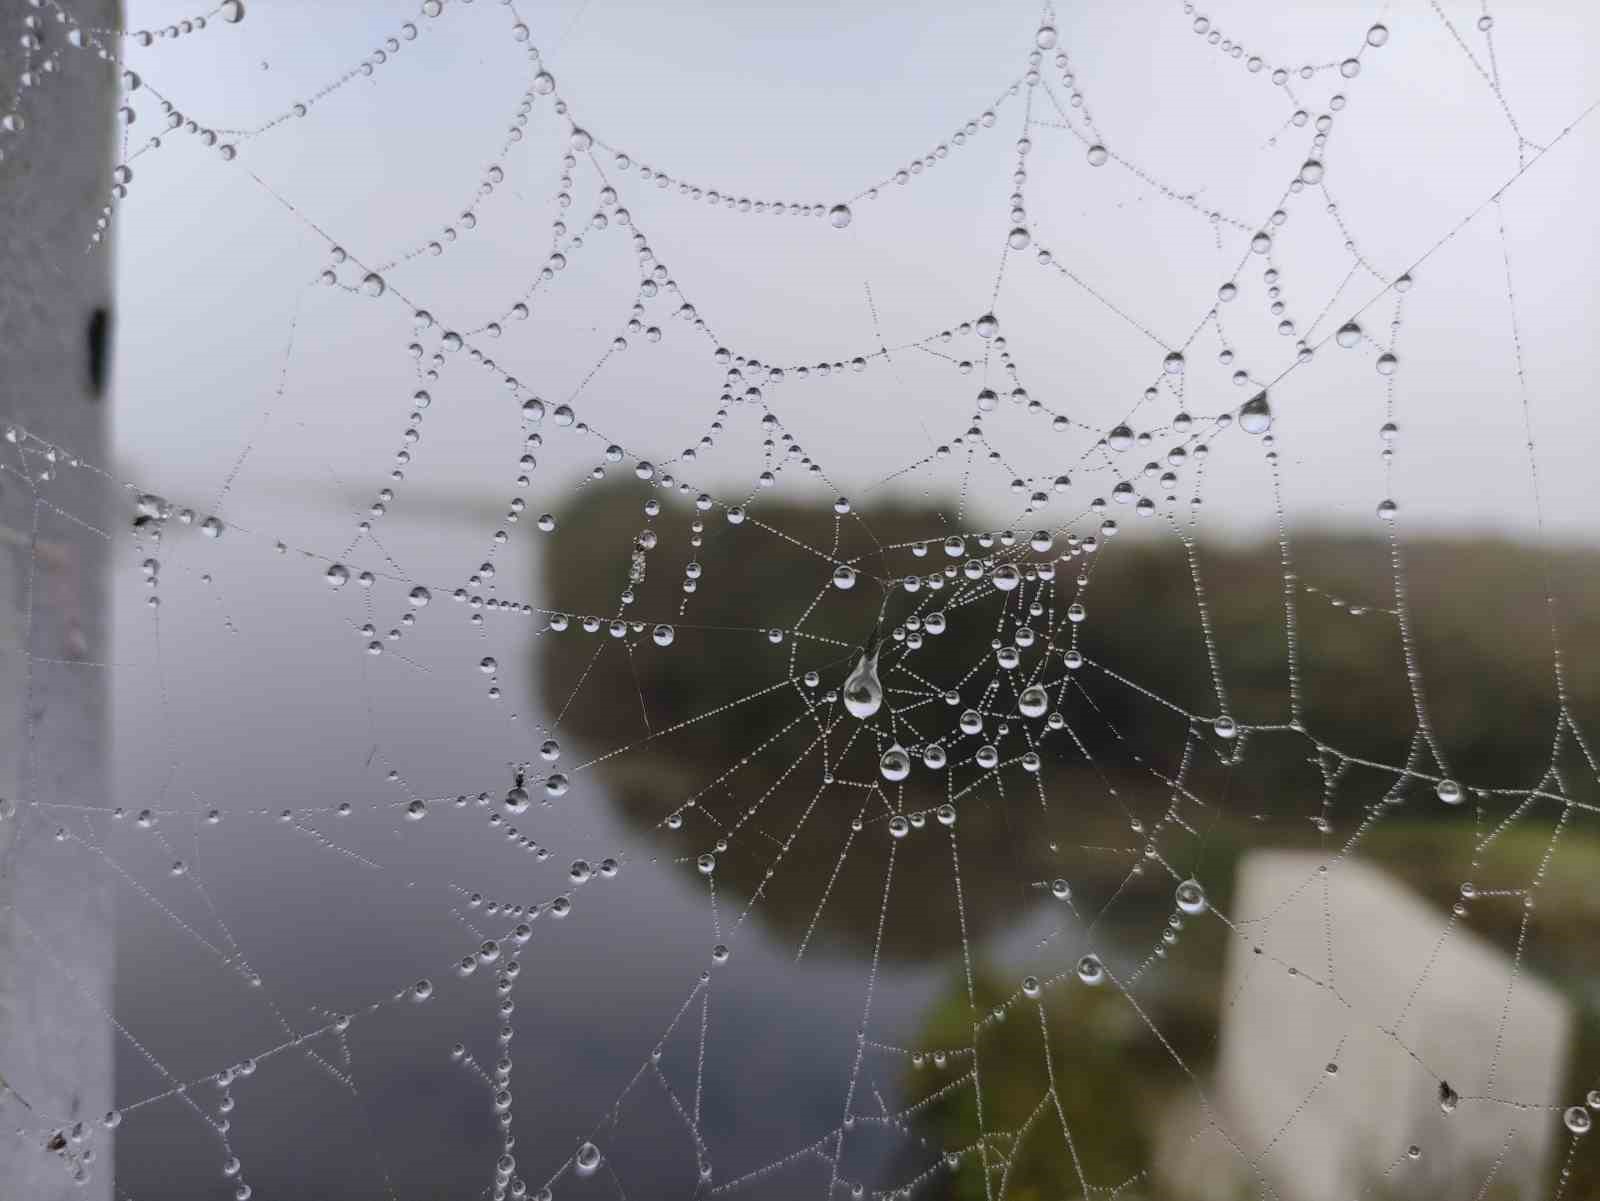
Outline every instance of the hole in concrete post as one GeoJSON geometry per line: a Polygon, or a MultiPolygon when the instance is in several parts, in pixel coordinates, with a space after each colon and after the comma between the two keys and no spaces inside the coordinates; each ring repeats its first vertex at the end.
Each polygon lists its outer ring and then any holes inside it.
{"type": "Polygon", "coordinates": [[[104,306],[95,308],[90,317],[87,330],[88,367],[92,397],[98,399],[104,394],[109,367],[110,347],[110,311],[104,306]]]}

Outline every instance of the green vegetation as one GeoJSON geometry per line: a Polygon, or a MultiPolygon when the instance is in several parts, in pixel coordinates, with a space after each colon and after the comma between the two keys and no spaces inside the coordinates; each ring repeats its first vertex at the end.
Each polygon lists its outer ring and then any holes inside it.
{"type": "MultiPolygon", "coordinates": [[[[996,1185],[1007,1160],[1006,1197],[1027,1201],[1082,1194],[1079,1169],[1092,1187],[1132,1180],[1150,1165],[1160,1112],[1182,1088],[1185,1077],[1169,1055],[1115,990],[1077,988],[1052,990],[1042,1007],[1024,1003],[986,1025],[979,1050],[984,1099],[983,1129],[991,1132],[986,1147],[996,1185]],[[1072,1133],[1076,1162],[1062,1134],[1063,1126],[1072,1133]],[[1046,1097],[1053,1083],[1060,1110],[1046,1097]]],[[[918,1115],[918,1129],[937,1145],[960,1149],[959,1162],[937,1176],[933,1195],[957,1201],[982,1201],[986,1196],[976,1094],[970,1086],[945,1090],[950,1081],[972,1071],[972,1055],[951,1055],[942,1070],[927,1060],[903,1081],[910,1101],[929,1099],[918,1115]]],[[[923,1046],[964,1049],[971,1043],[972,1017],[964,979],[958,979],[929,1013],[922,1031],[923,1046]]],[[[1172,1005],[1163,1014],[1162,1031],[1186,1061],[1207,1058],[1216,1015],[1190,997],[1188,1006],[1172,1005]]],[[[974,992],[980,1013],[1017,994],[988,971],[977,973],[974,992]]]]}

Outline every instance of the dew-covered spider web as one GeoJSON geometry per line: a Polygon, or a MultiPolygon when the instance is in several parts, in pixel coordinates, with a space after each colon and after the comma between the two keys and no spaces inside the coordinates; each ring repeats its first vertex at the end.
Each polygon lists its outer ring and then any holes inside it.
{"type": "Polygon", "coordinates": [[[1596,14],[1445,1],[1293,6],[1240,0],[985,6],[660,5],[232,0],[209,8],[12,0],[0,22],[0,183],[19,197],[60,168],[59,205],[7,204],[5,288],[0,468],[6,727],[0,827],[0,1197],[469,1198],[1578,1198],[1599,1196],[1600,919],[1600,556],[1593,547],[1593,126],[1596,14]],[[115,277],[88,336],[98,411],[26,339],[54,291],[115,277]]]}

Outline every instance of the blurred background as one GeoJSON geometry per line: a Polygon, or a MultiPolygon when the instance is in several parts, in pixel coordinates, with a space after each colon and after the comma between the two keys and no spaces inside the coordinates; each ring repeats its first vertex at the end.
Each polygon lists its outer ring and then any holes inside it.
{"type": "Polygon", "coordinates": [[[49,1000],[11,1009],[7,1048],[47,1028],[79,1032],[78,1058],[35,1050],[0,1063],[0,1180],[27,1197],[83,1174],[100,1197],[831,1196],[1345,1199],[1600,1196],[1587,1097],[1600,1101],[1595,736],[1600,567],[1592,530],[1593,62],[1600,17],[1586,6],[1155,4],[949,6],[309,3],[260,0],[199,10],[138,0],[118,18],[48,1],[6,18],[4,170],[16,231],[49,224],[55,240],[6,317],[7,679],[15,681],[7,879],[34,878],[7,902],[49,1000]],[[107,404],[68,413],[63,378],[88,394],[94,309],[109,313],[107,404]],[[73,686],[92,748],[54,740],[38,699],[73,686]],[[874,644],[885,703],[864,722],[838,696],[874,644]],[[42,173],[109,142],[87,183],[42,173]],[[1271,431],[1235,414],[1265,390],[1271,431]],[[21,387],[29,346],[55,355],[21,387]],[[26,930],[99,931],[68,946],[26,930]]]}

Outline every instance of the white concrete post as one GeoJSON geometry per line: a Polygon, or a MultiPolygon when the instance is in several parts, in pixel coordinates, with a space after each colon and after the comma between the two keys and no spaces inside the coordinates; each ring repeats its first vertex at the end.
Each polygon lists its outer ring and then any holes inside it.
{"type": "MultiPolygon", "coordinates": [[[[0,1199],[109,1201],[112,1194],[111,1136],[101,1120],[113,1103],[111,1005],[114,943],[112,893],[92,851],[54,838],[61,825],[85,835],[101,821],[53,805],[108,807],[108,670],[110,630],[104,587],[109,545],[101,535],[60,515],[64,512],[99,530],[113,532],[112,491],[103,477],[48,460],[50,443],[101,467],[109,462],[107,377],[111,344],[112,260],[109,245],[85,252],[110,189],[118,70],[92,50],[70,46],[52,4],[0,3],[0,117],[14,110],[23,127],[0,133],[0,426],[16,424],[38,438],[0,442],[0,796],[6,816],[0,820],[0,1178],[0,1199]],[[21,47],[28,16],[40,19],[41,50],[29,54],[21,47]],[[25,64],[40,75],[10,108],[25,64]]],[[[71,15],[100,30],[121,24],[117,0],[72,0],[71,15]]]]}

